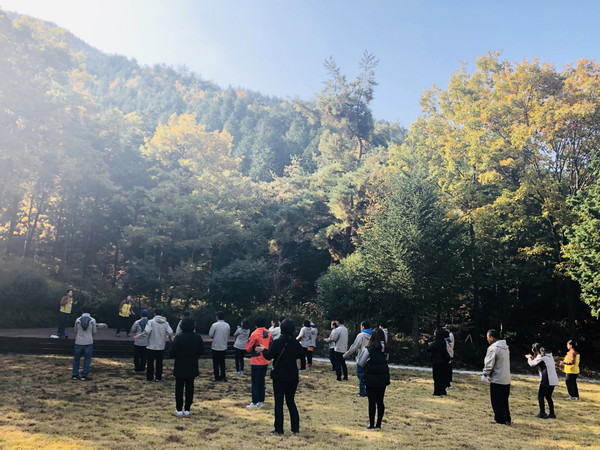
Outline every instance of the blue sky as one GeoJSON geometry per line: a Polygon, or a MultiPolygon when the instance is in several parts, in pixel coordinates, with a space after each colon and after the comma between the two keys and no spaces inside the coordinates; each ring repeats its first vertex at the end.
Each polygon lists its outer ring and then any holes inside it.
{"type": "Polygon", "coordinates": [[[166,63],[174,66],[183,65],[223,87],[241,87],[284,98],[298,97],[308,99],[321,90],[327,75],[322,64],[329,56],[333,57],[349,79],[355,78],[363,51],[368,50],[380,61],[376,73],[378,84],[372,106],[375,118],[396,121],[408,127],[420,114],[419,100],[423,91],[435,84],[445,88],[451,75],[464,61],[472,69],[475,59],[491,50],[501,50],[504,59],[516,62],[537,57],[542,61],[554,64],[559,69],[582,58],[600,59],[600,35],[597,30],[600,17],[600,1],[580,0],[573,2],[549,0],[394,0],[39,0],[0,0],[0,7],[51,21],[69,30],[93,46],[105,52],[122,54],[143,64],[166,63]]]}

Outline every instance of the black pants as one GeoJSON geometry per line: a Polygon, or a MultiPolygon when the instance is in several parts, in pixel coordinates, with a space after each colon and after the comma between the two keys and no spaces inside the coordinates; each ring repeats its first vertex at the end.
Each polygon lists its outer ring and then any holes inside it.
{"type": "Polygon", "coordinates": [[[299,432],[300,419],[297,407],[295,403],[295,394],[298,386],[298,382],[293,382],[289,383],[274,380],[273,383],[274,409],[274,429],[276,432],[283,433],[284,414],[283,407],[284,397],[290,415],[291,431],[295,433],[299,432]]]}
{"type": "Polygon", "coordinates": [[[538,401],[541,414],[545,413],[545,404],[544,400],[548,401],[549,414],[555,414],[554,408],[554,404],[552,398],[552,396],[555,386],[551,386],[542,384],[540,384],[538,392],[538,401]]]}
{"type": "Polygon", "coordinates": [[[570,397],[574,397],[578,398],[579,396],[578,390],[577,381],[578,374],[572,374],[568,373],[567,375],[566,373],[566,386],[570,397]]]}
{"type": "Polygon", "coordinates": [[[236,372],[239,372],[244,370],[244,359],[246,354],[246,350],[241,350],[236,348],[235,351],[235,360],[236,372]]]}
{"type": "Polygon", "coordinates": [[[434,391],[433,395],[441,396],[442,395],[447,395],[446,390],[447,385],[448,387],[448,372],[447,363],[437,363],[433,365],[433,373],[434,387],[434,391]]]}
{"type": "Polygon", "coordinates": [[[181,378],[177,377],[175,387],[176,411],[180,411],[184,410],[189,411],[191,406],[193,402],[194,390],[194,378],[181,378]],[[184,402],[184,389],[185,391],[185,405],[184,402]]]}
{"type": "Polygon", "coordinates": [[[312,362],[313,350],[309,350],[307,347],[306,352],[306,358],[307,364],[308,366],[312,366],[312,362]]]}
{"type": "Polygon", "coordinates": [[[369,426],[374,426],[381,427],[382,419],[384,415],[385,410],[384,399],[386,388],[386,386],[381,387],[377,386],[371,386],[367,385],[366,387],[368,400],[369,426]],[[375,424],[375,414],[377,410],[377,421],[375,424]]]}
{"type": "Polygon", "coordinates": [[[163,364],[163,356],[164,350],[155,350],[147,349],[147,360],[146,377],[148,381],[152,381],[154,379],[158,380],[162,380],[163,364]],[[156,370],[155,372],[154,364],[156,360],[156,370]]]}
{"type": "Polygon", "coordinates": [[[61,338],[65,336],[65,330],[68,325],[70,321],[71,315],[68,313],[59,312],[59,324],[57,332],[57,335],[61,338]]]}
{"type": "Polygon", "coordinates": [[[343,372],[343,377],[346,381],[348,378],[348,373],[346,364],[343,358],[343,353],[341,352],[334,351],[334,365],[336,373],[336,378],[340,381],[343,372]]]}
{"type": "Polygon", "coordinates": [[[138,372],[142,372],[145,370],[147,357],[146,352],[146,347],[142,346],[134,345],[134,370],[138,372]]]}
{"type": "Polygon", "coordinates": [[[306,360],[307,353],[307,349],[306,347],[302,347],[302,351],[300,361],[301,365],[300,366],[300,370],[305,370],[306,368],[307,358],[306,360]]]}
{"type": "Polygon", "coordinates": [[[126,332],[126,333],[129,337],[130,323],[130,318],[128,317],[119,316],[118,319],[118,324],[116,332],[118,334],[120,333],[121,329],[126,332]]]}
{"type": "Polygon", "coordinates": [[[226,355],[226,351],[220,351],[212,350],[212,356],[214,377],[215,381],[226,380],[226,368],[225,363],[226,355]]]}
{"type": "Polygon", "coordinates": [[[453,380],[453,370],[452,361],[450,361],[447,366],[447,376],[446,380],[447,382],[447,386],[445,387],[450,387],[453,380]]]}
{"type": "Polygon", "coordinates": [[[490,383],[490,393],[491,403],[494,413],[494,419],[496,422],[504,424],[511,423],[511,418],[509,408],[510,384],[506,385],[503,385],[495,383],[490,383]]]}
{"type": "Polygon", "coordinates": [[[329,351],[329,358],[332,365],[332,371],[335,371],[335,352],[333,348],[332,347],[329,351]]]}

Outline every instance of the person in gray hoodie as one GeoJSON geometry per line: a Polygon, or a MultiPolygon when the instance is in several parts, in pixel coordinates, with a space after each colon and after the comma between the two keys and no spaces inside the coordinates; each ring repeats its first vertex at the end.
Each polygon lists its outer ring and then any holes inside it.
{"type": "Polygon", "coordinates": [[[240,325],[239,325],[234,333],[235,340],[234,344],[235,354],[236,374],[244,375],[244,360],[246,353],[246,346],[249,340],[250,332],[249,326],[247,320],[242,320],[240,325]]]}
{"type": "Polygon", "coordinates": [[[489,344],[484,361],[484,365],[482,377],[483,382],[490,381],[490,393],[491,403],[494,413],[494,424],[498,424],[511,425],[511,419],[509,407],[510,385],[511,381],[510,366],[510,355],[509,348],[505,340],[502,340],[499,331],[492,329],[487,332],[486,337],[489,344]]]}
{"type": "Polygon", "coordinates": [[[547,351],[538,343],[534,343],[532,347],[532,353],[524,356],[527,358],[528,364],[532,367],[537,367],[540,378],[540,384],[538,392],[538,402],[540,411],[535,417],[545,419],[554,419],[556,418],[552,396],[554,390],[558,383],[558,377],[556,371],[555,362],[551,352],[547,351]],[[545,400],[547,401],[549,409],[549,415],[545,411],[545,400]]]}
{"type": "MultiPolygon", "coordinates": [[[[344,353],[343,358],[349,360],[354,354],[356,362],[362,352],[368,345],[372,334],[372,330],[368,321],[363,321],[361,324],[361,332],[356,337],[353,343],[346,353],[344,353]]],[[[359,392],[354,397],[367,397],[367,391],[363,379],[364,375],[363,371],[363,367],[357,364],[356,367],[357,376],[359,383],[359,392]]]]}
{"type": "MultiPolygon", "coordinates": [[[[134,339],[134,372],[145,372],[146,368],[147,352],[148,337],[141,337],[137,339],[134,339]]],[[[134,336],[144,331],[146,326],[149,322],[147,309],[142,309],[140,313],[141,318],[134,323],[131,329],[131,332],[134,336]]]]}
{"type": "Polygon", "coordinates": [[[147,358],[146,377],[147,381],[162,382],[163,362],[164,350],[166,345],[166,341],[172,337],[173,331],[163,314],[163,309],[155,309],[154,314],[154,318],[148,321],[144,330],[139,334],[134,336],[134,340],[144,337],[148,337],[147,354],[147,358]],[[154,365],[156,360],[156,372],[154,365]]]}
{"type": "Polygon", "coordinates": [[[334,366],[336,374],[337,381],[342,381],[342,374],[344,382],[348,380],[347,367],[343,355],[348,349],[348,331],[344,324],[343,318],[338,318],[335,322],[337,327],[332,330],[329,338],[324,339],[327,342],[333,342],[333,354],[332,352],[334,366]]]}
{"type": "Polygon", "coordinates": [[[85,381],[88,377],[91,363],[93,348],[93,337],[97,331],[97,327],[95,319],[88,312],[84,312],[80,317],[76,319],[74,326],[75,335],[74,356],[72,372],[72,379],[85,381]],[[81,356],[84,356],[84,365],[81,374],[79,372],[80,360],[81,356]]]}

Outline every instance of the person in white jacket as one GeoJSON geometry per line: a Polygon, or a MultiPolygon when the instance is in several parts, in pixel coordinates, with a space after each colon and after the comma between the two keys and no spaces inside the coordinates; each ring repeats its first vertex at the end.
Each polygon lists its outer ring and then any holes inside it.
{"type": "Polygon", "coordinates": [[[499,331],[492,329],[487,332],[486,337],[489,344],[484,361],[484,365],[482,377],[482,381],[490,381],[490,393],[491,403],[494,413],[494,424],[511,425],[511,419],[509,407],[510,385],[511,381],[510,366],[510,355],[509,348],[505,340],[502,340],[499,331]]]}
{"type": "Polygon", "coordinates": [[[163,309],[155,309],[153,319],[149,320],[142,332],[134,337],[135,340],[144,337],[148,337],[147,352],[147,356],[146,377],[147,381],[152,381],[161,382],[163,369],[163,355],[167,339],[172,339],[173,331],[163,314],[163,309]],[[156,372],[154,365],[156,360],[156,372]]]}
{"type": "Polygon", "coordinates": [[[547,352],[539,343],[534,343],[532,347],[532,354],[524,355],[527,359],[528,363],[531,367],[537,367],[540,377],[540,384],[538,392],[538,400],[540,412],[535,417],[545,419],[552,419],[556,418],[552,396],[554,390],[558,383],[558,378],[554,359],[551,352],[547,352]],[[545,400],[548,403],[549,413],[545,413],[545,400]]]}

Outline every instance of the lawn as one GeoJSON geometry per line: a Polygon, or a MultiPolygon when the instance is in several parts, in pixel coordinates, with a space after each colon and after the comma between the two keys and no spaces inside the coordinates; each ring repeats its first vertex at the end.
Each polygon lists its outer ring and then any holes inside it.
{"type": "MultiPolygon", "coordinates": [[[[210,360],[201,360],[201,375],[196,382],[196,395],[190,419],[174,416],[174,380],[169,371],[164,383],[146,382],[143,376],[133,374],[130,360],[98,358],[92,361],[91,381],[74,381],[70,379],[71,359],[67,357],[2,354],[0,358],[0,449],[44,448],[68,449],[93,448],[137,449],[142,448],[214,448],[231,449],[249,446],[256,448],[338,448],[342,449],[373,448],[471,448],[475,449],[494,448],[579,448],[600,447],[600,384],[580,383],[580,402],[566,401],[566,390],[563,381],[554,394],[557,420],[535,419],[537,384],[536,378],[515,378],[512,385],[511,400],[512,426],[493,425],[487,385],[474,375],[455,375],[454,387],[445,398],[432,396],[433,387],[430,373],[408,370],[392,370],[392,383],[386,394],[386,413],[381,431],[367,430],[367,399],[352,396],[357,392],[357,380],[353,375],[348,382],[336,382],[328,363],[316,363],[310,371],[302,373],[297,399],[301,417],[301,433],[296,435],[289,434],[289,420],[286,412],[286,435],[270,436],[273,421],[271,388],[268,382],[266,408],[249,410],[244,407],[250,402],[250,377],[229,372],[229,383],[210,382],[210,360]]],[[[167,367],[171,367],[172,361],[166,360],[167,367]]],[[[234,365],[228,360],[228,370],[234,365]]],[[[348,367],[354,376],[354,367],[348,367]]]]}

